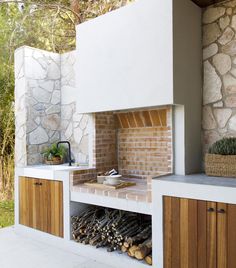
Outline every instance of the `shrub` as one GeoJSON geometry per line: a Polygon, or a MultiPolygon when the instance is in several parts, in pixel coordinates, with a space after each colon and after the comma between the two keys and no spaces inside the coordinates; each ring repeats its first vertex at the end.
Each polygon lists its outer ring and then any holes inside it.
{"type": "Polygon", "coordinates": [[[228,138],[224,138],[216,142],[210,147],[209,152],[211,154],[228,155],[236,155],[236,138],[232,137],[228,138]]]}

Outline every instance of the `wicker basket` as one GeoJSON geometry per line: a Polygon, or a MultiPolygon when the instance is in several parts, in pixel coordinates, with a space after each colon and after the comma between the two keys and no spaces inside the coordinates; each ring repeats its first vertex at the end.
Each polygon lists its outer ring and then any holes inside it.
{"type": "Polygon", "coordinates": [[[62,159],[59,157],[55,157],[51,160],[44,159],[44,163],[48,165],[59,165],[64,163],[63,159],[62,159]]]}
{"type": "Polygon", "coordinates": [[[205,171],[208,176],[230,177],[235,177],[236,179],[236,155],[226,155],[210,154],[206,154],[205,157],[205,171]]]}

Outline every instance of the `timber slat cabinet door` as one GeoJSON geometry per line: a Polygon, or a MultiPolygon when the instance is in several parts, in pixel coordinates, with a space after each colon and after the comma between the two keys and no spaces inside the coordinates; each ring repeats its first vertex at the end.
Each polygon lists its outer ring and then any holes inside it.
{"type": "Polygon", "coordinates": [[[236,268],[236,205],[227,204],[180,198],[168,197],[164,197],[164,268],[236,268]]]}
{"type": "Polygon", "coordinates": [[[61,237],[63,237],[63,184],[59,181],[55,181],[40,179],[29,178],[21,177],[19,184],[19,212],[20,218],[19,220],[20,224],[61,237]]]}

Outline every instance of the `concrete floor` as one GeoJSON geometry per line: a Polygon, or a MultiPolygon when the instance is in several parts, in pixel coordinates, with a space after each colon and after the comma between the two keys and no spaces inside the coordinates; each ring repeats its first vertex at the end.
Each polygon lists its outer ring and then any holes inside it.
{"type": "Polygon", "coordinates": [[[16,234],[13,227],[6,228],[0,229],[0,267],[3,268],[113,268],[105,264],[99,263],[81,256],[66,252],[60,249],[55,248],[37,241],[33,241],[32,239],[26,238],[16,234]]]}

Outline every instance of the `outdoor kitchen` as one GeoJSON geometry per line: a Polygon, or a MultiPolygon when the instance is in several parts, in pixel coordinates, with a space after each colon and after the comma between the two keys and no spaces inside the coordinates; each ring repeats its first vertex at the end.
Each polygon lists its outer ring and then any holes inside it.
{"type": "MultiPolygon", "coordinates": [[[[123,267],[143,268],[150,264],[155,268],[169,267],[175,268],[184,263],[189,267],[210,268],[209,264],[218,251],[208,257],[206,249],[209,245],[207,231],[218,226],[225,228],[222,217],[229,211],[228,224],[233,226],[233,216],[236,212],[231,206],[236,203],[234,190],[236,185],[233,179],[209,177],[201,173],[204,165],[203,153],[219,138],[233,133],[235,126],[234,96],[235,90],[235,60],[231,65],[231,57],[235,54],[235,41],[231,41],[232,30],[225,33],[230,22],[236,2],[232,2],[206,9],[203,17],[204,75],[204,87],[202,96],[202,10],[189,0],[172,1],[140,0],[127,6],[77,26],[77,49],[61,55],[29,47],[21,47],[15,51],[16,101],[16,171],[15,175],[16,225],[18,231],[64,249],[100,260],[112,265],[116,263],[123,267]],[[58,150],[62,146],[64,142],[68,162],[60,165],[46,165],[44,152],[53,147],[58,150]],[[223,46],[218,50],[219,43],[223,46]],[[219,51],[230,55],[225,56],[219,51]]],[[[226,237],[230,242],[236,235],[232,227],[226,237]]],[[[223,243],[219,231],[217,239],[223,243]]]]}
{"type": "Polygon", "coordinates": [[[20,233],[28,232],[32,236],[41,237],[49,243],[65,246],[68,250],[88,256],[92,255],[111,264],[115,262],[136,268],[151,265],[156,268],[161,261],[156,256],[157,236],[156,223],[161,217],[154,208],[153,179],[174,174],[185,174],[199,171],[201,167],[201,93],[199,89],[201,85],[201,10],[190,2],[183,1],[183,8],[177,9],[171,1],[160,3],[155,2],[138,1],[131,5],[78,26],[77,35],[79,40],[77,50],[60,55],[28,47],[21,47],[15,52],[16,98],[16,177],[15,181],[16,215],[16,226],[20,233]],[[68,165],[45,165],[45,155],[47,164],[52,163],[51,156],[55,150],[60,156],[63,147],[66,152],[68,165]],[[183,51],[183,43],[191,49],[185,59],[195,66],[190,72],[180,56],[183,51]],[[190,11],[193,15],[189,19],[194,37],[189,38],[189,29],[186,22],[178,20],[190,11]],[[136,18],[137,14],[145,16],[146,23],[134,19],[134,24],[127,28],[131,18],[136,18]],[[153,28],[154,24],[162,23],[166,23],[165,28],[153,28]],[[184,35],[180,38],[172,33],[181,30],[184,35]],[[111,59],[110,54],[114,52],[114,44],[120,47],[111,59]],[[191,89],[186,84],[186,78],[192,83],[191,89]],[[174,26],[170,23],[172,19],[178,21],[174,26]],[[93,80],[88,77],[89,73],[93,73],[93,80]],[[180,80],[179,72],[185,74],[180,80]],[[173,50],[178,50],[179,54],[173,54],[173,50]],[[158,17],[154,7],[158,7],[158,17]],[[106,78],[103,73],[111,73],[106,78]],[[95,43],[98,50],[94,51],[95,43]],[[121,44],[126,39],[126,45],[121,44]],[[118,19],[120,23],[114,23],[118,19]]]}

